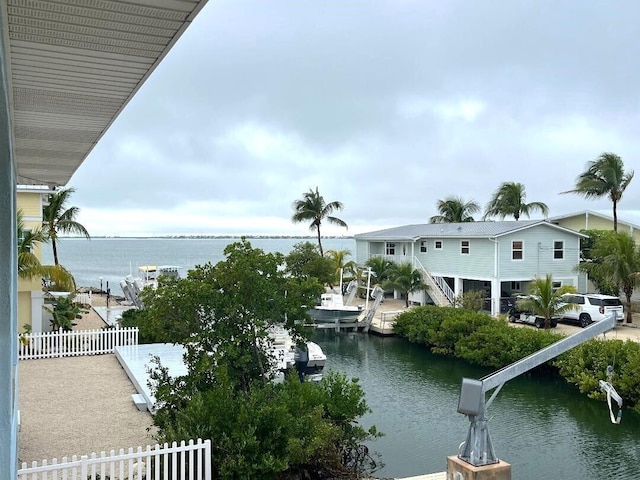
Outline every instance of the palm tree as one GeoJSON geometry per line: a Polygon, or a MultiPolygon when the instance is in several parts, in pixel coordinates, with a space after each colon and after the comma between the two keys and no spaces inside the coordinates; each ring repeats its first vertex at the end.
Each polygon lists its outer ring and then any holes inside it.
{"type": "Polygon", "coordinates": [[[339,211],[343,209],[343,203],[336,201],[326,203],[323,197],[319,193],[317,186],[315,191],[311,189],[307,192],[303,194],[303,198],[295,201],[293,204],[294,213],[291,220],[295,223],[299,223],[307,221],[311,221],[310,226],[310,230],[316,230],[320,254],[324,256],[321,240],[321,233],[320,228],[322,221],[326,219],[330,223],[343,227],[348,228],[347,224],[343,220],[331,215],[335,211],[339,211]]]}
{"type": "Polygon", "coordinates": [[[333,262],[335,266],[336,278],[339,278],[341,271],[344,277],[345,272],[348,275],[355,276],[357,268],[355,261],[351,260],[347,261],[346,258],[351,255],[350,250],[346,249],[341,250],[329,250],[326,252],[329,259],[333,262]]]}
{"type": "Polygon", "coordinates": [[[490,217],[497,216],[503,219],[508,216],[513,216],[517,222],[522,215],[529,217],[533,211],[540,211],[544,216],[548,216],[549,212],[547,205],[541,202],[536,202],[526,203],[525,185],[515,182],[503,182],[495,192],[486,206],[483,221],[490,217]]]}
{"type": "Polygon", "coordinates": [[[375,256],[370,258],[365,262],[365,266],[369,267],[378,284],[379,283],[382,284],[388,279],[388,275],[391,268],[394,263],[390,260],[382,256],[375,256]]]}
{"type": "Polygon", "coordinates": [[[83,225],[75,220],[79,212],[79,208],[74,206],[66,209],[66,204],[75,189],[71,188],[56,191],[48,196],[48,203],[43,210],[43,221],[47,238],[51,240],[55,266],[59,265],[56,242],[60,233],[72,233],[81,235],[87,238],[91,237],[83,225]]]}
{"type": "Polygon", "coordinates": [[[613,233],[601,237],[596,243],[592,251],[593,262],[587,262],[580,264],[579,268],[588,273],[605,279],[612,284],[621,288],[625,295],[626,301],[626,323],[632,323],[631,297],[635,288],[640,285],[640,252],[631,236],[625,233],[613,233]]]}
{"type": "Polygon", "coordinates": [[[75,292],[76,288],[75,281],[70,272],[60,265],[42,265],[37,256],[33,253],[38,244],[46,242],[47,238],[41,228],[29,229],[25,228],[22,211],[18,209],[17,216],[18,254],[18,278],[25,279],[42,278],[54,285],[57,290],[64,291],[75,292]]]}
{"type": "Polygon", "coordinates": [[[467,202],[465,202],[461,197],[451,196],[443,200],[438,200],[437,205],[439,215],[432,216],[429,221],[431,223],[455,223],[472,222],[476,220],[472,216],[480,211],[480,207],[478,203],[472,200],[467,202]]]}
{"type": "Polygon", "coordinates": [[[544,329],[549,329],[551,325],[551,317],[560,316],[568,310],[576,308],[575,304],[565,302],[561,295],[576,292],[575,288],[569,285],[565,285],[555,289],[553,283],[552,275],[547,274],[545,278],[536,277],[530,285],[528,293],[529,295],[516,301],[519,309],[530,312],[545,319],[544,329]]]}
{"type": "Polygon", "coordinates": [[[575,189],[560,193],[575,193],[583,196],[588,199],[597,198],[606,196],[610,199],[613,205],[613,221],[614,231],[617,232],[617,205],[620,201],[623,194],[633,177],[635,171],[624,172],[624,165],[622,159],[616,154],[605,152],[600,155],[597,160],[586,163],[586,170],[577,177],[575,189]]]}
{"type": "Polygon", "coordinates": [[[383,283],[383,288],[386,290],[396,290],[405,296],[405,306],[409,308],[409,294],[421,290],[425,290],[429,287],[424,283],[421,272],[417,269],[414,269],[413,265],[409,262],[397,263],[399,264],[393,263],[389,271],[389,279],[383,283]]]}

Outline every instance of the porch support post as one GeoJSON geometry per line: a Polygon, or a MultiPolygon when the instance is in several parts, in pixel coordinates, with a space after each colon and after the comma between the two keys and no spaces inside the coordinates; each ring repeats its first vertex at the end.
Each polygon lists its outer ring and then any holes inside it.
{"type": "Polygon", "coordinates": [[[7,49],[6,38],[7,34],[2,27],[7,25],[6,1],[0,8],[0,246],[0,304],[0,480],[14,480],[17,476],[18,438],[17,359],[17,246],[16,208],[16,169],[13,157],[12,134],[10,111],[7,49]]]}

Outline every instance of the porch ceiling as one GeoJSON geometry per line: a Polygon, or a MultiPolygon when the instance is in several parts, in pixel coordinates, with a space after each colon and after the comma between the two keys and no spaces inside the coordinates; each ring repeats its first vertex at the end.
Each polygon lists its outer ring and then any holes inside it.
{"type": "Polygon", "coordinates": [[[9,0],[0,0],[4,11],[2,28],[8,52],[9,76],[13,93],[11,112],[13,125],[14,157],[17,164],[18,184],[65,185],[114,120],[168,52],[208,0],[9,0]]]}

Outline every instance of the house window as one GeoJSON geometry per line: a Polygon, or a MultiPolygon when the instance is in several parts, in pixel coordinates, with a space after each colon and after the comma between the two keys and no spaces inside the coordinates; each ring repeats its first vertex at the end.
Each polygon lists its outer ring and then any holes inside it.
{"type": "Polygon", "coordinates": [[[443,247],[443,242],[440,240],[435,240],[434,245],[434,249],[439,250],[441,250],[443,247]]]}
{"type": "Polygon", "coordinates": [[[523,241],[513,241],[512,244],[512,260],[522,260],[523,258],[523,241]]]}
{"type": "Polygon", "coordinates": [[[562,282],[560,281],[554,281],[552,284],[553,291],[555,291],[559,289],[562,285],[562,282]]]}
{"type": "Polygon", "coordinates": [[[386,245],[386,255],[395,255],[395,243],[387,242],[386,245]]]}
{"type": "Polygon", "coordinates": [[[461,254],[468,255],[470,252],[470,241],[468,240],[461,240],[461,254]]]}
{"type": "Polygon", "coordinates": [[[425,241],[421,241],[420,244],[420,252],[422,253],[426,253],[427,251],[427,242],[425,241]]]}
{"type": "Polygon", "coordinates": [[[553,259],[563,259],[564,257],[564,242],[562,241],[554,241],[554,251],[553,255],[554,255],[553,259]]]}

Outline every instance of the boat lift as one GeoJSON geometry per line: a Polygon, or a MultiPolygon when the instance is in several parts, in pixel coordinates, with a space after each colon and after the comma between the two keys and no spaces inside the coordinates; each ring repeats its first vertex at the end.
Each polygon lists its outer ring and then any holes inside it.
{"type": "MultiPolygon", "coordinates": [[[[479,380],[463,378],[458,407],[457,411],[468,416],[470,424],[466,440],[460,446],[458,457],[462,460],[476,467],[494,464],[500,462],[495,454],[489,433],[486,411],[506,382],[528,371],[593,338],[614,328],[616,324],[616,316],[613,314],[600,321],[593,323],[582,330],[526,357],[502,369],[479,380]],[[489,400],[485,402],[485,394],[496,388],[489,400]]],[[[605,382],[601,380],[600,385],[607,395],[612,423],[620,423],[622,400],[609,381],[605,382]],[[620,408],[616,417],[611,409],[611,397],[615,400],[620,408]]],[[[613,368],[609,367],[607,371],[609,379],[613,373],[613,368]]]]}

